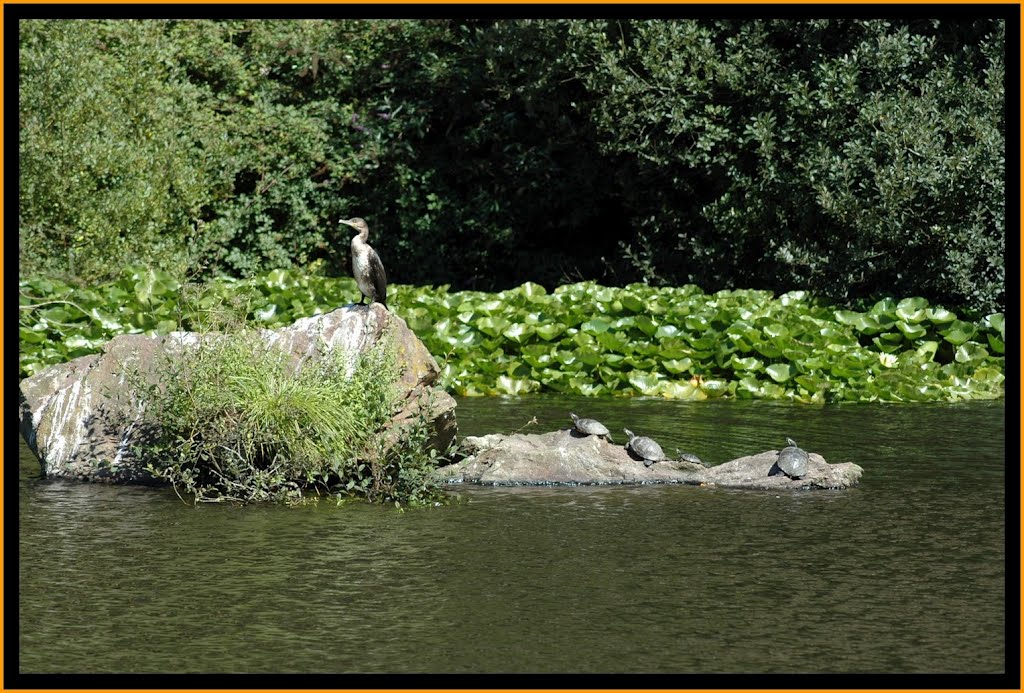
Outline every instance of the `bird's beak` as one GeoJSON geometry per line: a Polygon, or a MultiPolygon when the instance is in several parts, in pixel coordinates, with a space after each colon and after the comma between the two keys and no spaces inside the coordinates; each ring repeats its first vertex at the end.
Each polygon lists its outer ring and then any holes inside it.
{"type": "Polygon", "coordinates": [[[339,219],[339,223],[353,227],[355,226],[351,221],[343,219],[339,219]]]}

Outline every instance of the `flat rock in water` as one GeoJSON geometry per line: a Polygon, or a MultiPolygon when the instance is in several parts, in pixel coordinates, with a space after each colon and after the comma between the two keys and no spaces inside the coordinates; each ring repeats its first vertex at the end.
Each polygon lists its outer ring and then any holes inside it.
{"type": "Polygon", "coordinates": [[[741,458],[710,468],[690,462],[667,460],[645,467],[643,462],[630,456],[623,446],[610,443],[596,436],[584,437],[567,430],[542,434],[491,435],[465,438],[464,443],[468,456],[460,462],[440,468],[437,473],[445,482],[490,485],[554,485],[675,483],[765,490],[847,488],[856,485],[863,471],[858,465],[850,463],[828,464],[819,454],[811,453],[808,474],[797,481],[784,475],[769,475],[777,458],[777,451],[769,451],[741,458]]]}
{"type": "Polygon", "coordinates": [[[464,442],[470,456],[460,462],[439,469],[438,474],[449,483],[464,482],[488,485],[545,485],[679,483],[700,483],[695,476],[703,467],[694,463],[665,461],[646,468],[642,461],[632,458],[622,445],[616,445],[596,436],[581,436],[568,429],[540,434],[493,435],[466,438],[464,442]]]}
{"type": "MultiPolygon", "coordinates": [[[[124,483],[150,483],[152,479],[133,458],[130,448],[148,434],[141,424],[141,404],[126,385],[126,370],[135,368],[147,382],[158,382],[163,364],[205,340],[218,339],[218,333],[175,332],[165,336],[150,337],[139,334],[117,336],[102,347],[101,352],[50,367],[20,382],[20,428],[26,442],[40,460],[43,476],[124,483]]],[[[403,368],[399,382],[403,393],[402,408],[392,419],[392,430],[403,425],[422,410],[433,425],[433,445],[442,449],[456,436],[455,400],[433,384],[439,375],[438,364],[404,321],[379,304],[346,306],[325,314],[303,318],[284,328],[259,331],[265,343],[280,346],[289,356],[292,369],[325,350],[343,349],[354,365],[357,354],[372,347],[389,327],[403,368]]]]}
{"type": "Polygon", "coordinates": [[[705,483],[719,487],[773,490],[802,489],[841,489],[856,486],[863,472],[863,468],[853,463],[830,464],[818,453],[809,453],[808,469],[806,474],[799,479],[793,479],[781,473],[770,475],[778,457],[778,451],[772,450],[740,458],[707,469],[705,483]]]}

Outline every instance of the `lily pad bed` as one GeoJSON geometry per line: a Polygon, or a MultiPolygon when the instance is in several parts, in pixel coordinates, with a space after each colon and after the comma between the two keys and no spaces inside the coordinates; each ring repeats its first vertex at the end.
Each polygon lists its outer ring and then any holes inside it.
{"type": "MultiPolygon", "coordinates": [[[[441,386],[459,396],[554,392],[579,395],[654,396],[676,399],[785,399],[812,403],[854,401],[948,401],[1001,398],[1004,394],[1004,317],[1001,312],[970,320],[922,298],[884,299],[861,311],[841,310],[801,290],[776,296],[765,290],[733,290],[706,294],[697,286],[662,287],[634,284],[618,288],[585,282],[561,286],[550,292],[533,282],[495,294],[475,291],[450,292],[447,287],[390,285],[388,306],[403,318],[443,365],[441,386]]],[[[353,279],[310,276],[300,271],[274,270],[246,280],[220,279],[199,285],[182,285],[163,272],[130,267],[120,281],[94,287],[73,287],[54,278],[36,277],[20,282],[20,362],[22,378],[52,364],[94,352],[114,335],[126,333],[166,334],[174,330],[199,330],[234,310],[239,318],[271,329],[360,300],[353,279]]]]}

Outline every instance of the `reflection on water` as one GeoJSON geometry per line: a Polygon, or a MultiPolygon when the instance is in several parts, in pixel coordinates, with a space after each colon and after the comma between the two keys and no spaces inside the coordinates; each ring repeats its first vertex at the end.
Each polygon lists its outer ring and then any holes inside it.
{"type": "Polygon", "coordinates": [[[623,426],[716,462],[779,446],[787,435],[831,461],[855,461],[866,468],[861,487],[847,491],[779,494],[684,487],[459,488],[462,504],[405,512],[363,506],[300,508],[183,505],[171,491],[40,481],[37,463],[23,446],[19,513],[20,663],[25,672],[986,672],[1004,668],[1004,413],[1003,404],[811,407],[756,403],[700,403],[547,397],[461,400],[458,411],[462,434],[511,432],[537,416],[534,433],[570,425],[568,411],[600,419],[616,434],[623,426]]]}

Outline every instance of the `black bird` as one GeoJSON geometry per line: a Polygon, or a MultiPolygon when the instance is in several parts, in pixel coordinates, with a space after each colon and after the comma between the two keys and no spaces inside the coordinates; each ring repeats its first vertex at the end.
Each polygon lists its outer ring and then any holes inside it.
{"type": "Polygon", "coordinates": [[[378,254],[368,243],[368,226],[363,219],[357,217],[339,222],[355,229],[359,232],[351,241],[352,271],[358,287],[362,295],[360,305],[367,296],[372,302],[378,302],[386,307],[387,281],[385,270],[378,254]]]}

